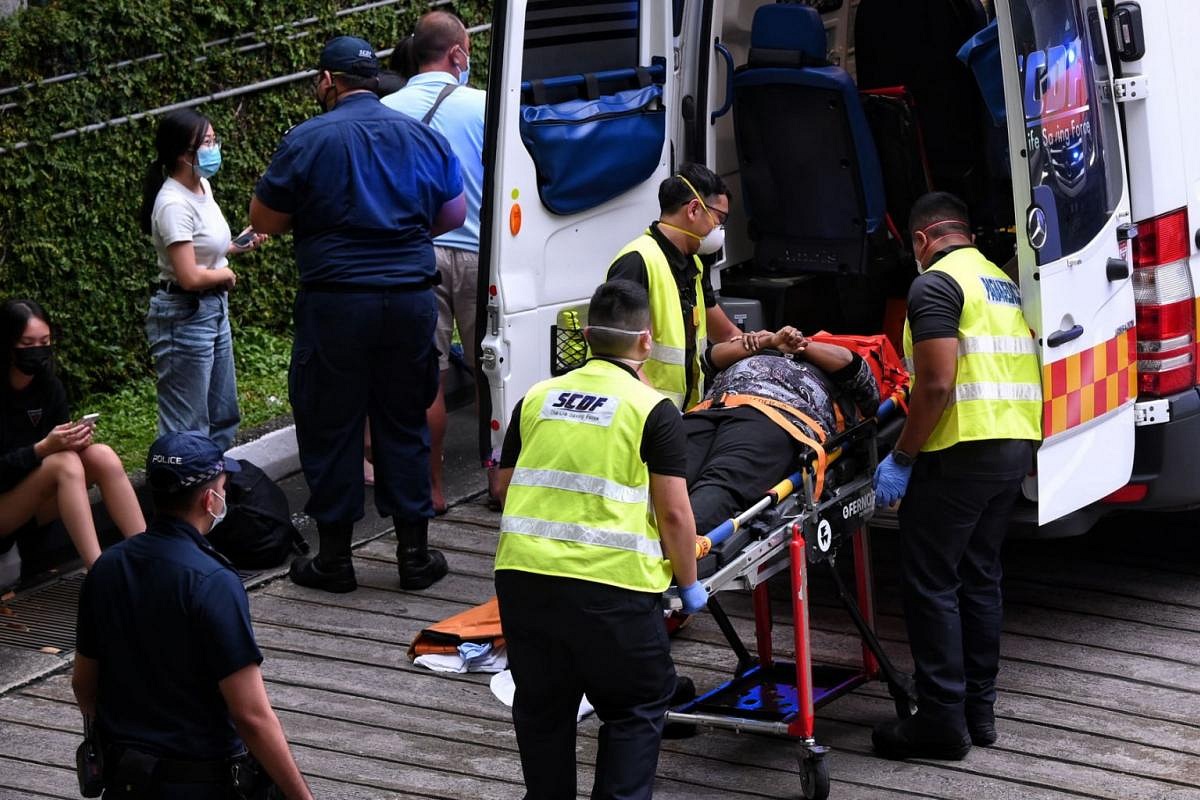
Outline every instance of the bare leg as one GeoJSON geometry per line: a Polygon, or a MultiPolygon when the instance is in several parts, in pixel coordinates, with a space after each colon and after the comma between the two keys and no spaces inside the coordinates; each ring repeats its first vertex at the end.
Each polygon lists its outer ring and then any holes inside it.
{"type": "Polygon", "coordinates": [[[374,485],[375,477],[373,463],[373,456],[371,446],[370,422],[369,417],[365,420],[364,429],[364,461],[363,465],[364,483],[367,485],[374,485]]]}
{"type": "Polygon", "coordinates": [[[106,445],[94,444],[78,453],[84,468],[87,485],[97,484],[108,511],[123,536],[127,538],[145,531],[146,523],[136,496],[119,458],[113,450],[106,445]]]}
{"type": "Polygon", "coordinates": [[[100,550],[87,492],[83,465],[77,453],[67,451],[51,454],[15,488],[0,496],[0,532],[10,533],[35,516],[40,525],[61,518],[74,546],[86,565],[90,567],[99,556],[100,550]]]}
{"type": "Polygon", "coordinates": [[[447,413],[444,394],[444,387],[449,370],[443,370],[439,377],[439,386],[436,398],[427,411],[427,423],[430,430],[430,475],[432,494],[432,501],[435,513],[443,513],[447,507],[444,495],[443,472],[443,462],[444,442],[447,426],[447,413]]]}

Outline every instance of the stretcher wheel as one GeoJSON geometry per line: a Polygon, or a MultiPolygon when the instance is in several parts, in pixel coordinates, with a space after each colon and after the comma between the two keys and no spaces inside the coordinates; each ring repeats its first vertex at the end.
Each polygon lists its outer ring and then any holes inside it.
{"type": "Polygon", "coordinates": [[[830,780],[828,763],[825,758],[823,753],[815,754],[805,748],[801,748],[799,758],[802,796],[807,800],[827,800],[830,790],[830,780]]]}

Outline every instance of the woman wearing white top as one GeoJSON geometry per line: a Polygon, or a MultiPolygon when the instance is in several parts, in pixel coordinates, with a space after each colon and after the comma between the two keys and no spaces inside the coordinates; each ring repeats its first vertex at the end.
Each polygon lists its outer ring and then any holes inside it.
{"type": "Polygon", "coordinates": [[[228,292],[236,284],[236,276],[228,266],[228,257],[255,249],[267,238],[247,228],[233,244],[229,226],[214,198],[208,180],[221,165],[220,142],[207,118],[191,110],[178,110],[163,116],[156,134],[157,159],[151,164],[145,182],[141,219],[143,229],[152,236],[158,260],[158,279],[145,324],[157,376],[158,432],[199,431],[227,449],[231,444],[240,421],[229,319],[228,292]]]}

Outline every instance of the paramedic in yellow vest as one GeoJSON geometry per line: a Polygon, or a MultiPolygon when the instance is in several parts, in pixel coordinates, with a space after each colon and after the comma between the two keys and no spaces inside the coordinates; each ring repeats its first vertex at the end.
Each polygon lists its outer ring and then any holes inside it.
{"type": "Polygon", "coordinates": [[[730,209],[730,192],[721,177],[700,164],[683,164],[677,174],[661,182],[659,189],[660,217],[646,231],[622,249],[609,267],[608,280],[628,279],[646,288],[650,298],[653,349],[642,370],[646,380],[682,410],[701,400],[703,377],[700,361],[708,339],[724,343],[742,334],[717,303],[706,267],[699,256],[716,254],[724,244],[724,225],[730,209]]]}
{"type": "Polygon", "coordinates": [[[601,721],[592,797],[596,800],[651,798],[665,713],[675,688],[675,674],[662,614],[662,595],[675,575],[688,614],[706,606],[706,590],[696,581],[695,526],[686,488],[686,440],[679,410],[636,376],[636,369],[652,351],[646,290],[627,280],[602,283],[591,299],[585,336],[593,354],[583,367],[535,385],[513,411],[500,459],[500,486],[505,504],[494,568],[501,621],[516,689],[513,716],[528,800],[576,798],[576,719],[584,693],[601,721]]]}
{"type": "Polygon", "coordinates": [[[1034,341],[1023,316],[1019,287],[974,247],[966,205],[952,194],[932,192],[916,201],[909,220],[919,273],[910,290],[903,345],[913,376],[907,421],[893,450],[880,464],[875,475],[876,505],[888,506],[903,498],[899,508],[904,610],[914,662],[919,711],[915,716],[876,727],[872,737],[877,752],[888,757],[962,759],[973,745],[989,746],[997,740],[994,713],[1002,612],[1000,551],[1021,483],[1031,466],[1034,443],[1040,439],[1041,379],[1034,341]]]}

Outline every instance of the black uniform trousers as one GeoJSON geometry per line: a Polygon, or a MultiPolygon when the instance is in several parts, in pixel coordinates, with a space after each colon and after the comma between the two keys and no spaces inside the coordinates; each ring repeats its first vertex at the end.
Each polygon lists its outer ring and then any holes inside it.
{"type": "Polygon", "coordinates": [[[497,570],[495,579],[503,632],[516,689],[513,716],[526,787],[525,800],[573,800],[576,796],[576,735],[578,706],[585,692],[601,722],[592,798],[596,800],[630,800],[651,798],[665,716],[675,685],[675,672],[662,614],[660,594],[632,591],[585,580],[548,576],[515,570],[497,570]]]}
{"type": "Polygon", "coordinates": [[[380,514],[414,522],[433,516],[429,470],[429,435],[425,412],[437,394],[439,374],[434,334],[438,309],[431,289],[410,291],[332,292],[300,289],[294,306],[295,336],[289,379],[289,394],[294,415],[301,464],[311,493],[304,510],[319,523],[353,522],[363,517],[364,487],[362,476],[364,423],[369,414],[375,475],[375,499],[380,514]]]}
{"type": "Polygon", "coordinates": [[[712,409],[686,414],[683,419],[687,440],[687,485],[698,533],[705,534],[763,497],[766,492],[795,468],[797,445],[789,433],[752,406],[722,409],[712,409]]]}
{"type": "Polygon", "coordinates": [[[1012,508],[1019,494],[1021,478],[962,477],[940,467],[936,454],[923,454],[918,458],[899,512],[904,606],[922,718],[965,734],[965,714],[971,706],[990,709],[995,700],[1002,615],[1000,555],[1012,508]]]}

